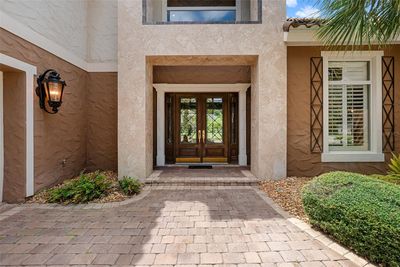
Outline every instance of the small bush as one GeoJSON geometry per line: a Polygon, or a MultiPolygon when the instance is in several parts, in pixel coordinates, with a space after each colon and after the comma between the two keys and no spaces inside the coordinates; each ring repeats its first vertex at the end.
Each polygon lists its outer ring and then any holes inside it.
{"type": "Polygon", "coordinates": [[[389,170],[388,174],[396,176],[396,175],[400,175],[400,155],[398,156],[396,156],[393,152],[392,154],[392,158],[390,159],[390,163],[388,164],[389,170]]]}
{"type": "Polygon", "coordinates": [[[375,175],[370,175],[374,178],[378,179],[391,183],[395,184],[400,185],[400,175],[393,175],[391,174],[387,175],[383,175],[373,174],[375,175]]]}
{"type": "Polygon", "coordinates": [[[119,184],[122,190],[126,195],[130,195],[137,194],[140,192],[142,185],[137,179],[125,176],[120,180],[119,179],[119,184]]]}
{"type": "Polygon", "coordinates": [[[74,180],[69,181],[65,183],[59,187],[49,190],[48,197],[48,202],[55,203],[66,203],[64,204],[72,203],[76,204],[81,203],[86,203],[95,199],[99,198],[107,193],[111,186],[111,182],[106,179],[106,177],[98,172],[96,172],[90,175],[85,174],[81,174],[79,178],[74,180]]]}
{"type": "Polygon", "coordinates": [[[342,172],[333,172],[317,177],[303,188],[302,199],[305,211],[313,225],[324,231],[346,246],[373,262],[386,266],[400,266],[400,186],[384,182],[374,178],[358,174],[342,172]]]}

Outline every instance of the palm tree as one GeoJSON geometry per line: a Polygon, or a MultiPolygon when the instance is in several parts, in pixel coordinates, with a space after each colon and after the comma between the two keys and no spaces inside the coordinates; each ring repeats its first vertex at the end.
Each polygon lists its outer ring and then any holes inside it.
{"type": "Polygon", "coordinates": [[[320,10],[320,14],[324,22],[317,32],[318,38],[326,45],[332,47],[339,46],[343,46],[348,49],[354,49],[361,46],[366,46],[370,47],[375,44],[379,46],[384,46],[400,35],[400,0],[317,0],[317,5],[320,10]]]}

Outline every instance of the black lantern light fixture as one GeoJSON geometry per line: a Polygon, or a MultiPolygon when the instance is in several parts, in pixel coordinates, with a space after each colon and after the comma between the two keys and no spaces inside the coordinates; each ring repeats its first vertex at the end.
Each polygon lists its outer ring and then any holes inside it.
{"type": "Polygon", "coordinates": [[[37,79],[37,83],[38,85],[36,89],[36,94],[38,95],[40,108],[46,111],[47,113],[54,114],[58,112],[58,110],[62,103],[62,99],[64,88],[66,85],[65,81],[61,80],[60,74],[56,71],[52,69],[47,70],[41,75],[37,79]],[[46,107],[46,101],[49,107],[52,107],[50,112],[46,107]]]}

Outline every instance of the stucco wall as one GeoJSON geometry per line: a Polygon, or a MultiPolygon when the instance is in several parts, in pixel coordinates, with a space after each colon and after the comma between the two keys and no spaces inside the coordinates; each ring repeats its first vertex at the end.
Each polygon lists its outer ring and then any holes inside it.
{"type": "MultiPolygon", "coordinates": [[[[35,170],[34,187],[35,191],[78,174],[84,169],[88,167],[92,169],[116,169],[116,96],[117,88],[116,73],[88,73],[53,55],[0,28],[0,53],[7,55],[36,66],[39,74],[43,73],[46,69],[51,68],[58,70],[67,83],[62,105],[58,114],[54,115],[47,114],[39,108],[37,96],[34,97],[34,166],[35,170]]],[[[7,192],[6,184],[3,191],[7,192]]]]}
{"type": "Polygon", "coordinates": [[[38,33],[59,45],[85,61],[92,63],[103,63],[116,62],[117,56],[117,1],[113,0],[10,0],[0,0],[0,11],[2,11],[33,31],[38,33]]]}
{"type": "Polygon", "coordinates": [[[25,162],[26,158],[26,153],[25,149],[26,145],[25,123],[26,117],[25,111],[26,97],[25,73],[21,72],[7,71],[3,73],[3,114],[4,118],[3,122],[4,142],[4,174],[3,187],[4,189],[3,200],[7,202],[17,202],[23,200],[25,196],[26,180],[25,181],[26,170],[26,166],[25,162]]]}
{"type": "Polygon", "coordinates": [[[87,53],[87,23],[86,19],[87,9],[87,2],[79,0],[59,0],[55,1],[51,0],[0,0],[0,9],[34,31],[57,43],[59,45],[76,54],[85,60],[87,53]]]}
{"type": "Polygon", "coordinates": [[[88,119],[87,124],[88,128],[87,133],[87,166],[88,170],[95,170],[99,169],[104,170],[117,170],[118,161],[117,160],[117,73],[88,73],[87,90],[88,94],[87,96],[88,114],[87,112],[88,119]]]}
{"type": "Polygon", "coordinates": [[[217,84],[240,83],[251,83],[251,70],[250,66],[155,66],[153,72],[153,83],[167,83],[190,84],[217,84]]]}
{"type": "Polygon", "coordinates": [[[87,26],[88,33],[87,38],[87,60],[90,62],[117,62],[117,0],[89,0],[88,3],[87,26]]]}
{"type": "MultiPolygon", "coordinates": [[[[386,163],[321,163],[321,154],[312,154],[310,151],[310,57],[321,57],[322,47],[288,47],[288,136],[288,152],[287,156],[288,164],[288,176],[312,176],[320,174],[324,172],[335,170],[345,170],[363,173],[381,173],[386,171],[386,163]]],[[[400,74],[400,45],[397,45],[385,50],[385,56],[395,56],[396,83],[395,88],[397,91],[400,87],[398,78],[400,74]]],[[[400,109],[398,104],[400,100],[400,96],[395,90],[395,121],[400,118],[400,109]]],[[[395,123],[396,151],[400,151],[399,137],[400,135],[400,125],[395,123]]],[[[386,160],[390,159],[390,154],[386,154],[386,160]]]]}
{"type": "MultiPolygon", "coordinates": [[[[149,56],[162,56],[169,55],[179,60],[179,56],[192,56],[184,65],[189,65],[196,60],[196,56],[217,56],[222,55],[231,56],[228,64],[232,65],[236,56],[252,56],[256,58],[252,83],[252,137],[251,142],[252,160],[251,171],[260,178],[286,176],[286,47],[283,40],[282,24],[286,16],[284,0],[264,0],[262,8],[263,18],[263,24],[223,25],[214,24],[206,25],[142,25],[142,10],[141,1],[119,0],[118,5],[118,77],[119,81],[118,90],[118,147],[119,169],[120,175],[128,175],[143,178],[149,175],[152,171],[153,131],[152,112],[153,108],[152,91],[152,63],[145,59],[149,56]]],[[[200,65],[218,64],[205,59],[200,65]]]]}
{"type": "Polygon", "coordinates": [[[67,85],[63,99],[63,104],[58,114],[54,115],[47,114],[40,109],[37,101],[37,97],[34,98],[34,130],[35,142],[34,146],[35,160],[34,164],[35,170],[35,190],[45,187],[63,179],[68,178],[80,172],[86,165],[86,120],[87,116],[86,93],[86,81],[87,73],[80,69],[31,44],[20,38],[0,29],[0,52],[7,55],[36,66],[39,74],[50,68],[58,70],[62,76],[67,81],[67,85]],[[66,160],[65,166],[61,163],[66,160]]]}

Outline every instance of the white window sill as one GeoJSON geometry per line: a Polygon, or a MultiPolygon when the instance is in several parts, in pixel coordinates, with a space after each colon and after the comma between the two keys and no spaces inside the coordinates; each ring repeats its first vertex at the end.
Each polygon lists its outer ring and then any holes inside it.
{"type": "Polygon", "coordinates": [[[367,152],[350,152],[334,151],[336,152],[323,153],[321,156],[321,161],[324,162],[384,162],[385,160],[385,156],[383,153],[367,152]]]}

